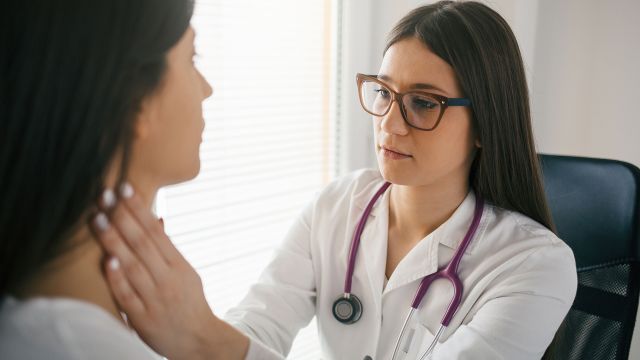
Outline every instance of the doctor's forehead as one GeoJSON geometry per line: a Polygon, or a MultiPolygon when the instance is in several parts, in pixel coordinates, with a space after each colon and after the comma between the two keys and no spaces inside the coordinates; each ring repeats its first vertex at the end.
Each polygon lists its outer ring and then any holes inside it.
{"type": "MultiPolygon", "coordinates": [[[[446,91],[438,86],[434,84],[430,83],[410,83],[406,84],[405,88],[412,89],[429,91],[430,92],[446,93],[446,91]]],[[[390,76],[385,74],[378,74],[378,78],[389,84],[395,84],[398,82],[390,76]]]]}
{"type": "Polygon", "coordinates": [[[388,49],[384,56],[379,73],[379,78],[395,87],[397,91],[405,91],[411,89],[418,89],[440,93],[446,96],[453,96],[457,94],[458,90],[457,78],[453,69],[448,63],[434,53],[419,39],[412,37],[397,42],[388,49]]]}

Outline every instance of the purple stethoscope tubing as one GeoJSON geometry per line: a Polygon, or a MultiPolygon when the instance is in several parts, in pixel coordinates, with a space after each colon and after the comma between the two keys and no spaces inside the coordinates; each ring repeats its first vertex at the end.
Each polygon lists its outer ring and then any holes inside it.
{"type": "Polygon", "coordinates": [[[387,190],[391,183],[385,182],[379,190],[375,194],[365,209],[360,219],[353,236],[349,253],[348,264],[344,286],[344,294],[351,294],[352,280],[356,259],[356,255],[359,247],[360,239],[368,218],[377,199],[387,190]]]}
{"type": "Polygon", "coordinates": [[[449,263],[442,269],[423,278],[413,300],[411,307],[414,309],[418,308],[429,287],[434,280],[441,278],[447,279],[452,283],[454,291],[453,297],[441,322],[442,326],[448,326],[459,306],[461,302],[463,290],[462,284],[457,274],[458,266],[465,251],[477,231],[483,212],[484,205],[480,196],[476,196],[474,215],[472,222],[463,240],[457,249],[449,263]]]}
{"type": "MultiPolygon", "coordinates": [[[[480,221],[482,217],[484,207],[484,203],[480,196],[476,195],[474,215],[472,222],[462,242],[458,247],[451,260],[446,266],[438,271],[423,278],[411,304],[411,308],[416,309],[418,308],[428,289],[432,282],[437,279],[442,278],[449,280],[452,284],[454,289],[454,295],[441,322],[442,326],[448,326],[459,306],[461,302],[463,290],[462,284],[457,274],[459,264],[464,253],[478,229],[480,221]]],[[[389,187],[391,183],[385,182],[374,195],[364,211],[355,230],[350,249],[346,277],[345,275],[344,294],[351,294],[352,281],[357,253],[359,247],[360,239],[368,218],[376,201],[389,187]]]]}

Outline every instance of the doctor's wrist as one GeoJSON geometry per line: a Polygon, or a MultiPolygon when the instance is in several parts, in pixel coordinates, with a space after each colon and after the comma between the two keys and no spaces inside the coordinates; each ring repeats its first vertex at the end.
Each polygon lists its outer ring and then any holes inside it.
{"type": "Polygon", "coordinates": [[[249,338],[234,327],[212,314],[210,321],[208,321],[208,327],[203,331],[199,331],[197,337],[197,359],[216,360],[220,359],[231,360],[244,360],[248,351],[249,345],[249,338]]]}

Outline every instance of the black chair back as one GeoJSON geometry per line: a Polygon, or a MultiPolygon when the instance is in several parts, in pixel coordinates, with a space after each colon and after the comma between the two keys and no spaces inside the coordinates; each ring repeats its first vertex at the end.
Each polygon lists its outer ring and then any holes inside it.
{"type": "Polygon", "coordinates": [[[640,252],[640,170],[632,164],[611,160],[562,156],[540,155],[546,194],[559,237],[572,248],[576,259],[579,283],[575,301],[565,320],[565,330],[558,333],[562,359],[628,359],[634,327],[640,290],[639,276],[640,252]]]}

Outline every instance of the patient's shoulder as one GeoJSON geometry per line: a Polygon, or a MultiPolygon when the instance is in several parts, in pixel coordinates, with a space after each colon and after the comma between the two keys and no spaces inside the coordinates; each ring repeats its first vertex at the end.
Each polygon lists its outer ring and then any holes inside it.
{"type": "Polygon", "coordinates": [[[94,305],[76,300],[43,298],[20,301],[10,297],[4,299],[0,308],[0,346],[3,350],[3,359],[45,358],[50,359],[112,359],[116,358],[129,359],[160,359],[135,334],[102,309],[94,305]]]}

